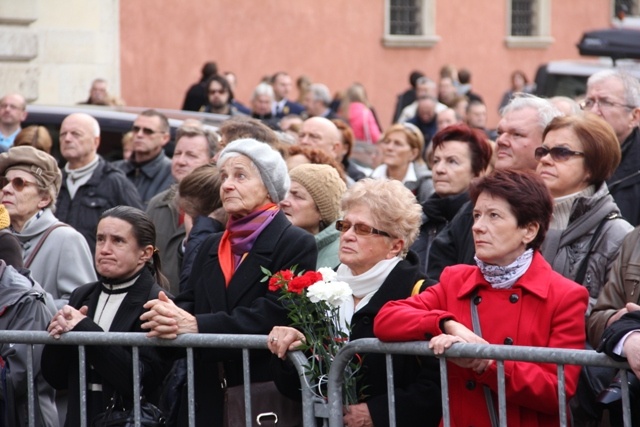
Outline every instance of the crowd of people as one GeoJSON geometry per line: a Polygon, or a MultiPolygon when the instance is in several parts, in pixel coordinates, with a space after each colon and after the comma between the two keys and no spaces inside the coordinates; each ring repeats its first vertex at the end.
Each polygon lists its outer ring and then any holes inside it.
{"type": "MultiPolygon", "coordinates": [[[[59,136],[60,160],[50,154],[53,142],[45,127],[19,128],[26,114],[24,97],[13,93],[0,98],[0,174],[2,179],[0,289],[10,279],[39,297],[17,311],[3,311],[0,316],[30,317],[30,322],[7,323],[11,329],[48,330],[53,339],[74,331],[146,332],[149,337],[172,340],[185,333],[266,334],[269,351],[251,351],[251,382],[299,407],[299,379],[286,360],[286,352],[298,348],[305,337],[292,326],[278,291],[270,290],[263,273],[295,268],[308,271],[328,266],[354,293],[340,308],[340,321],[350,325],[349,339],[376,337],[384,341],[427,340],[437,356],[458,342],[598,350],[629,361],[633,373],[640,376],[640,270],[640,172],[640,82],[620,71],[602,71],[589,78],[584,99],[543,99],[530,94],[527,76],[517,70],[504,97],[496,130],[489,127],[483,97],[473,91],[470,72],[444,66],[437,81],[417,71],[410,75],[411,88],[399,95],[392,125],[382,125],[361,83],[333,96],[325,84],[298,78],[298,99],[292,100],[293,80],[286,72],[277,72],[257,84],[247,107],[234,98],[235,74],[219,73],[215,63],[204,64],[201,80],[190,87],[182,108],[225,115],[217,133],[191,119],[177,130],[172,158],[164,152],[171,138],[167,116],[153,109],[142,111],[133,122],[128,155],[111,164],[99,155],[100,125],[87,113],[73,113],[63,120],[59,136]]],[[[80,425],[80,395],[77,348],[52,344],[34,347],[40,426],[80,425]]],[[[508,425],[559,425],[556,368],[546,363],[505,362],[508,425]]],[[[439,425],[441,417],[440,373],[434,357],[394,357],[394,398],[398,426],[439,425]]],[[[225,413],[225,390],[244,383],[241,351],[225,349],[195,349],[195,425],[221,426],[244,414],[225,413]]],[[[454,425],[490,425],[499,384],[493,359],[448,359],[449,406],[454,425]]],[[[128,347],[87,347],[86,402],[88,421],[105,411],[115,396],[132,406],[132,354],[128,347]]],[[[146,400],[160,404],[160,394],[172,390],[167,416],[173,425],[185,425],[188,409],[187,389],[178,372],[185,356],[183,348],[145,347],[139,353],[146,400]]],[[[605,412],[611,425],[621,425],[619,406],[597,400],[613,380],[616,372],[567,366],[565,383],[574,425],[599,426],[605,412]]],[[[345,410],[345,426],[389,425],[384,355],[366,354],[357,383],[360,400],[345,410]]],[[[13,372],[10,396],[23,406],[27,378],[13,372]]],[[[103,79],[95,80],[88,103],[107,103],[103,79]]],[[[640,411],[632,410],[633,421],[640,423],[640,411]]],[[[15,356],[0,350],[5,362],[15,356]]]]}

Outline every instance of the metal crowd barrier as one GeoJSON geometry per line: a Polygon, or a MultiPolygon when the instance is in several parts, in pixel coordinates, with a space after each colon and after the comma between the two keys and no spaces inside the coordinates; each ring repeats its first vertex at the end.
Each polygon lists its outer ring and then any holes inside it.
{"type": "MultiPolygon", "coordinates": [[[[603,366],[624,369],[628,368],[628,364],[614,361],[605,355],[591,350],[575,350],[503,345],[488,345],[456,343],[440,359],[440,366],[443,414],[443,423],[445,427],[450,427],[451,419],[448,403],[450,397],[448,391],[446,358],[454,357],[492,359],[496,360],[498,373],[498,411],[500,427],[507,427],[504,361],[511,360],[558,364],[558,387],[560,426],[567,427],[567,415],[564,365],[603,366]]],[[[433,351],[428,348],[428,342],[383,343],[375,338],[352,340],[342,348],[334,360],[329,373],[328,391],[329,417],[329,426],[334,427],[343,426],[342,395],[343,372],[351,359],[357,353],[386,353],[387,378],[389,414],[389,426],[395,427],[395,406],[393,388],[392,354],[434,356],[433,351]]],[[[631,427],[629,393],[627,381],[621,381],[624,427],[631,427]]]]}
{"type": "MultiPolygon", "coordinates": [[[[189,427],[195,426],[195,409],[193,348],[211,348],[242,349],[244,377],[245,419],[247,427],[252,425],[249,365],[249,350],[267,350],[267,335],[195,334],[184,334],[173,340],[149,339],[142,333],[107,333],[77,332],[65,334],[57,341],[44,332],[22,331],[0,331],[0,342],[34,344],[79,345],[79,357],[81,404],[81,427],[87,427],[86,400],[85,345],[115,345],[132,347],[133,361],[134,396],[140,396],[138,347],[149,346],[186,348],[188,376],[187,382],[189,419],[189,427]]],[[[562,427],[566,427],[566,402],[564,365],[602,366],[628,369],[627,363],[616,362],[606,356],[590,350],[574,350],[513,346],[468,344],[456,343],[440,359],[443,417],[444,426],[449,427],[451,423],[448,404],[449,398],[448,390],[446,357],[483,358],[496,360],[498,371],[498,407],[500,427],[507,426],[504,360],[514,360],[558,364],[558,380],[559,412],[562,427]]],[[[323,404],[306,385],[304,378],[306,356],[300,352],[290,352],[288,356],[301,376],[303,423],[305,427],[316,427],[316,417],[322,418],[332,427],[343,426],[342,393],[343,371],[356,353],[386,353],[387,380],[389,413],[389,426],[395,427],[395,409],[392,360],[393,354],[434,356],[427,342],[383,343],[376,339],[359,339],[347,343],[334,359],[328,381],[328,404],[323,404]]],[[[35,398],[33,362],[33,347],[28,347],[28,385],[29,427],[35,426],[34,404],[35,398]]],[[[624,427],[631,427],[629,394],[627,381],[621,381],[624,427]]],[[[134,412],[137,426],[140,421],[140,408],[139,399],[134,399],[134,412]]]]}

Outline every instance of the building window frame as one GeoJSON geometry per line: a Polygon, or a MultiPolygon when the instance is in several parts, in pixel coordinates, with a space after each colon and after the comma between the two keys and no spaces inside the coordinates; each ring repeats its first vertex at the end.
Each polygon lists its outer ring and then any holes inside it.
{"type": "Polygon", "coordinates": [[[394,48],[430,48],[436,45],[440,41],[440,37],[435,34],[435,24],[436,0],[421,0],[421,30],[422,34],[418,35],[397,35],[391,34],[391,0],[384,0],[384,6],[385,10],[384,17],[384,35],[382,41],[383,46],[394,48]]]}
{"type": "Polygon", "coordinates": [[[535,34],[528,36],[512,36],[512,0],[506,0],[506,22],[507,33],[505,39],[505,43],[508,48],[537,48],[544,49],[551,45],[555,40],[551,36],[551,0],[532,0],[535,5],[534,24],[535,34]]]}
{"type": "Polygon", "coordinates": [[[640,24],[640,0],[627,0],[622,3],[632,3],[626,5],[631,7],[630,8],[625,15],[625,17],[622,22],[617,18],[616,13],[616,0],[611,0],[611,22],[613,27],[623,28],[627,27],[632,28],[637,28],[640,24]]]}

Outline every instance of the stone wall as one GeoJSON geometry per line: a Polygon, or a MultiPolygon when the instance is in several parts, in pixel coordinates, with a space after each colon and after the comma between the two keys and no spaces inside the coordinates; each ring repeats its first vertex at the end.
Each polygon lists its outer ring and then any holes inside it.
{"type": "Polygon", "coordinates": [[[0,93],[18,92],[24,95],[31,103],[68,105],[77,103],[86,99],[93,79],[99,77],[107,79],[110,93],[119,94],[120,82],[119,21],[119,0],[0,0],[0,93]]]}

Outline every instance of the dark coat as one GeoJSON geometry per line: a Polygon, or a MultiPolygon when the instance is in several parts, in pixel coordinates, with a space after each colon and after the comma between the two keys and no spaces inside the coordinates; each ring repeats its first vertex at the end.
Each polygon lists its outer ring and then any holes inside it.
{"type": "Polygon", "coordinates": [[[304,106],[296,102],[289,100],[288,99],[285,103],[283,108],[274,115],[275,118],[279,119],[288,115],[301,115],[305,110],[304,106]]]}
{"type": "MultiPolygon", "coordinates": [[[[255,242],[252,249],[235,272],[227,288],[218,258],[218,249],[222,233],[213,234],[203,242],[194,262],[192,272],[185,289],[176,299],[176,303],[184,309],[195,315],[199,333],[252,334],[268,334],[275,325],[288,325],[286,310],[278,299],[278,293],[268,291],[268,282],[261,282],[264,276],[261,266],[274,273],[297,265],[298,271],[314,270],[318,251],[312,235],[292,225],[282,212],[278,212],[274,219],[262,232],[255,242]]],[[[195,349],[195,378],[196,426],[222,426],[223,396],[216,362],[224,362],[225,377],[228,386],[243,384],[241,351],[216,349],[199,350],[195,349]]],[[[269,368],[270,353],[266,350],[250,352],[251,382],[261,382],[273,380],[273,374],[269,368]]],[[[186,426],[187,404],[185,388],[180,404],[179,416],[186,426]]]]}
{"type": "Polygon", "coordinates": [[[100,157],[97,166],[88,182],[78,189],[72,200],[67,187],[67,173],[63,171],[61,188],[57,198],[55,216],[61,221],[72,226],[85,237],[93,254],[95,250],[97,225],[101,214],[108,209],[120,205],[124,205],[142,209],[142,203],[136,187],[128,180],[124,173],[100,157]]]}
{"type": "Polygon", "coordinates": [[[454,217],[459,210],[469,199],[469,193],[465,192],[461,194],[445,197],[441,197],[434,193],[422,204],[423,212],[423,220],[418,237],[411,247],[411,250],[417,253],[420,264],[421,271],[426,275],[430,248],[432,243],[438,234],[454,217]]]}
{"type": "Polygon", "coordinates": [[[440,282],[440,276],[445,267],[461,264],[475,265],[474,257],[475,253],[475,247],[471,230],[473,223],[472,210],[473,212],[473,203],[467,202],[460,209],[451,222],[444,227],[432,242],[429,252],[427,269],[428,283],[433,284],[440,282]]]}
{"type": "Polygon", "coordinates": [[[627,334],[632,331],[640,329],[640,311],[633,312],[630,312],[622,316],[618,321],[614,322],[604,330],[601,341],[597,349],[597,351],[606,353],[609,356],[617,360],[624,361],[626,359],[614,353],[613,350],[620,340],[627,334]]]}
{"type": "MultiPolygon", "coordinates": [[[[100,412],[105,411],[116,389],[123,397],[124,401],[132,406],[133,374],[131,347],[109,346],[86,346],[87,366],[94,367],[87,372],[88,382],[102,384],[103,392],[87,392],[87,407],[88,423],[100,412]]],[[[69,401],[65,426],[80,426],[78,351],[76,346],[45,345],[42,357],[42,374],[53,387],[60,390],[69,389],[69,401]]],[[[143,306],[148,300],[156,298],[161,288],[157,283],[149,270],[144,268],[140,276],[127,294],[119,308],[110,329],[111,332],[147,332],[141,328],[140,317],[145,310],[143,306]]],[[[144,374],[142,383],[147,399],[154,402],[153,392],[157,391],[171,365],[162,360],[155,347],[140,347],[140,360],[143,366],[144,374]]],[[[93,320],[102,286],[101,282],[94,282],[77,288],[71,295],[69,305],[79,308],[86,304],[89,309],[87,317],[77,324],[73,331],[84,332],[104,332],[93,320]]]]}
{"type": "Polygon", "coordinates": [[[622,158],[621,162],[611,178],[607,182],[610,193],[613,197],[621,212],[623,217],[634,227],[640,225],[640,196],[640,130],[636,127],[633,131],[621,145],[622,154],[622,158]]]}
{"type": "MultiPolygon", "coordinates": [[[[393,357],[394,384],[396,408],[396,422],[399,427],[415,426],[418,419],[421,426],[438,426],[441,418],[441,401],[438,363],[435,358],[397,355],[393,357]]],[[[409,252],[406,259],[397,264],[371,299],[368,304],[354,314],[351,323],[350,340],[365,338],[375,338],[373,331],[374,319],[383,305],[389,301],[405,299],[410,296],[417,281],[425,277],[420,271],[416,253],[409,252]]],[[[364,400],[368,407],[374,426],[379,427],[389,426],[387,382],[385,354],[367,353],[362,355],[361,377],[357,385],[361,393],[366,396],[364,400]]],[[[294,368],[286,362],[274,364],[278,369],[279,377],[277,381],[278,388],[286,395],[300,401],[299,380],[294,368]]]]}
{"type": "Polygon", "coordinates": [[[127,177],[134,185],[137,189],[145,209],[150,200],[157,194],[169,188],[175,181],[171,173],[171,160],[162,150],[157,157],[143,164],[139,164],[129,160],[123,160],[114,163],[114,166],[123,171],[127,177]]]}
{"type": "Polygon", "coordinates": [[[200,111],[202,107],[208,103],[208,80],[204,79],[199,82],[194,84],[190,86],[185,96],[182,107],[182,110],[193,111],[200,111]]]}

